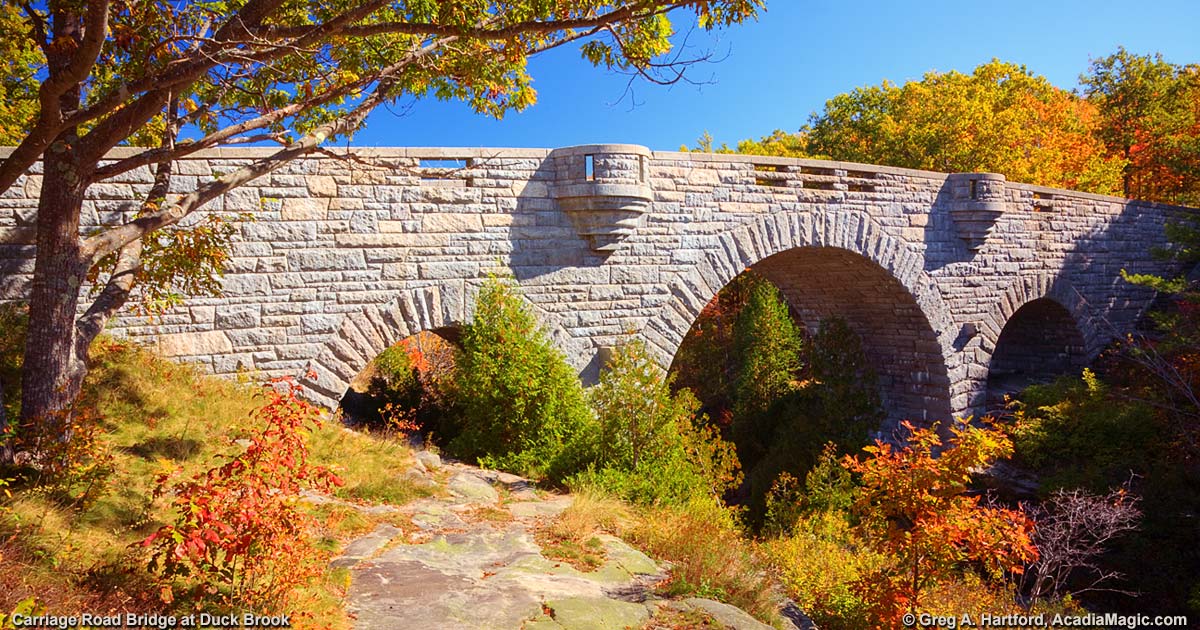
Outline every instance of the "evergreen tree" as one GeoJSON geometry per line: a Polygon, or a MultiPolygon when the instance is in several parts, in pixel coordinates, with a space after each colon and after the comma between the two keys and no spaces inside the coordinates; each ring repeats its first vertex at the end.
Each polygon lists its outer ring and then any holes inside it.
{"type": "Polygon", "coordinates": [[[768,412],[771,405],[789,392],[802,366],[801,355],[802,347],[801,332],[791,318],[778,288],[763,279],[752,285],[749,298],[734,325],[734,349],[741,362],[735,382],[733,416],[733,436],[745,468],[750,469],[770,448],[777,418],[768,412]]]}
{"type": "Polygon", "coordinates": [[[564,460],[572,456],[568,447],[577,442],[593,421],[578,377],[561,352],[556,349],[542,329],[514,283],[492,278],[481,288],[473,321],[465,327],[462,339],[462,353],[455,367],[455,391],[459,392],[462,411],[462,433],[451,442],[450,450],[465,457],[478,458],[486,465],[538,476],[547,475],[555,478],[574,465],[564,460]]]}

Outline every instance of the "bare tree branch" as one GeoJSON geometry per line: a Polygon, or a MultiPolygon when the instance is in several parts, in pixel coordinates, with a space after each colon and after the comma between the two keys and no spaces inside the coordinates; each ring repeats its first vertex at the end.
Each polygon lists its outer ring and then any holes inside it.
{"type": "Polygon", "coordinates": [[[1110,587],[1108,583],[1124,578],[1119,572],[1104,569],[1098,561],[1112,541],[1123,534],[1137,529],[1141,513],[1137,508],[1138,498],[1123,488],[1104,495],[1096,495],[1080,489],[1056,491],[1042,506],[1032,510],[1036,525],[1034,541],[1039,553],[1038,559],[1030,565],[1022,580],[1024,588],[1032,599],[1095,591],[1103,591],[1134,595],[1131,591],[1110,587]],[[1084,580],[1074,587],[1073,581],[1084,580]]]}

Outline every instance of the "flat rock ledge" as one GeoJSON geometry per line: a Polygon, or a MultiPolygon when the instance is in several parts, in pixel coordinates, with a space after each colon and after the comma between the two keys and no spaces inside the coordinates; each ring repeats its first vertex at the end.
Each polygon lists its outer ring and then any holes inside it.
{"type": "Polygon", "coordinates": [[[347,607],[358,630],[440,629],[445,630],[614,630],[643,627],[661,606],[679,610],[700,609],[729,630],[757,630],[771,628],[735,607],[708,599],[665,600],[654,596],[653,585],[666,576],[665,568],[614,536],[599,536],[608,554],[605,564],[585,574],[568,564],[544,558],[533,534],[538,525],[557,516],[570,505],[572,497],[538,490],[528,480],[502,472],[483,470],[421,452],[413,469],[406,474],[427,474],[430,484],[445,488],[441,496],[419,499],[396,509],[411,518],[418,531],[406,534],[399,528],[385,524],[348,544],[332,566],[349,569],[351,576],[347,607]]]}

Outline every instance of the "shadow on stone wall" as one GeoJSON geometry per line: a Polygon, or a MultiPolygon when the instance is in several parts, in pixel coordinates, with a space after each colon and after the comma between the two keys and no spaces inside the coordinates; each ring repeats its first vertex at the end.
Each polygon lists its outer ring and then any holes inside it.
{"type": "Polygon", "coordinates": [[[1076,373],[1113,340],[1146,326],[1146,313],[1155,302],[1155,292],[1125,282],[1120,270],[1173,276],[1183,271],[1178,265],[1155,259],[1150,249],[1165,244],[1164,223],[1184,217],[1189,209],[1022,186],[1008,186],[1002,205],[990,200],[972,199],[964,180],[978,174],[950,175],[931,210],[926,232],[926,268],[942,285],[959,293],[947,297],[952,309],[967,321],[955,345],[967,365],[967,379],[957,387],[969,391],[971,410],[976,414],[995,409],[1003,394],[1033,382],[1047,382],[1064,373],[1076,373]]]}

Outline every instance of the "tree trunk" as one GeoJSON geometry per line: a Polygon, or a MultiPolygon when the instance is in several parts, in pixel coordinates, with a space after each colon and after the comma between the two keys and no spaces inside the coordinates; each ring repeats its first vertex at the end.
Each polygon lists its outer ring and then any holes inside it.
{"type": "Polygon", "coordinates": [[[45,154],[43,184],[38,208],[36,258],[29,305],[29,323],[24,357],[21,416],[24,421],[52,421],[69,407],[79,393],[86,370],[86,348],[78,347],[75,326],[80,289],[86,277],[87,265],[81,259],[80,216],[86,182],[82,176],[95,164],[82,164],[72,146],[74,133],[59,138],[45,154]]]}

